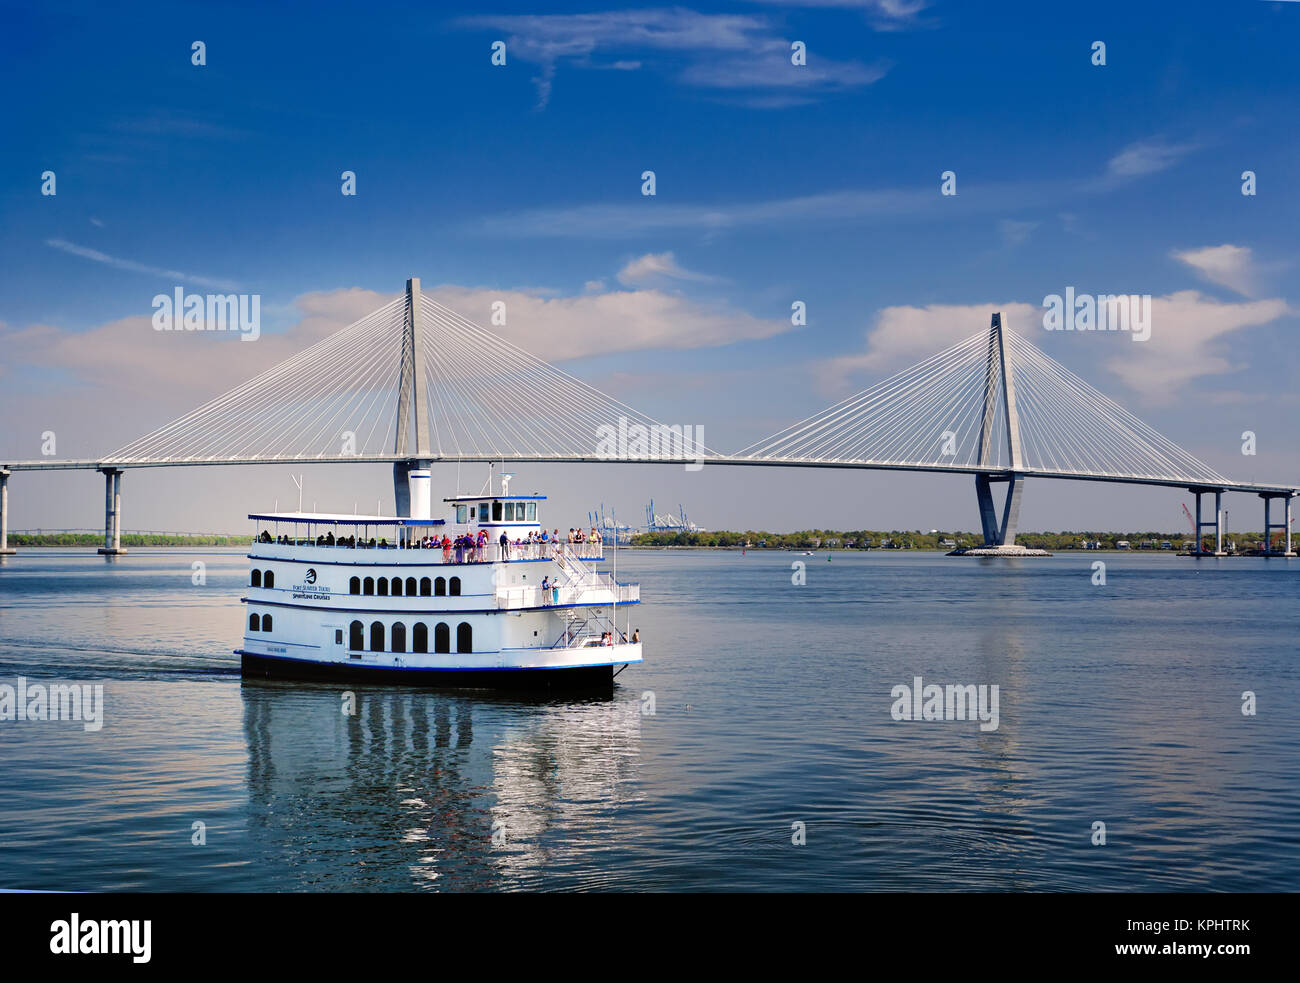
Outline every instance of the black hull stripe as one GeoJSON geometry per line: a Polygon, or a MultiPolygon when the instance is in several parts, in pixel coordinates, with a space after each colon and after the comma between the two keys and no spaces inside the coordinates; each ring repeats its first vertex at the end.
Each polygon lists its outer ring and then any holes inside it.
{"type": "Polygon", "coordinates": [[[245,678],[345,680],[419,686],[488,688],[520,690],[544,690],[613,689],[613,666],[550,668],[486,669],[447,669],[407,667],[397,668],[320,663],[252,654],[241,651],[241,673],[245,678]]]}

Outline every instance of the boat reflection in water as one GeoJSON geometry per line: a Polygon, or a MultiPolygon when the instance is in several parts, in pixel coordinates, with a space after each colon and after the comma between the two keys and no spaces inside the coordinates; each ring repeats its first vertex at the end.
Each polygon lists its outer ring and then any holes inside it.
{"type": "Polygon", "coordinates": [[[595,858],[614,843],[614,824],[621,809],[637,799],[641,710],[636,694],[619,688],[612,696],[579,700],[519,699],[486,693],[335,686],[244,680],[242,689],[248,757],[250,839],[261,860],[287,872],[286,890],[383,891],[599,887],[601,874],[595,858]]]}

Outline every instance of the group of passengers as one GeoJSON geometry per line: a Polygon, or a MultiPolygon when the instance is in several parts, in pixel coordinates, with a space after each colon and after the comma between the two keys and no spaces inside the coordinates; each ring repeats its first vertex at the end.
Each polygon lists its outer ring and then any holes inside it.
{"type": "MultiPolygon", "coordinates": [[[[487,559],[486,550],[490,540],[486,529],[479,529],[477,533],[470,532],[454,537],[431,535],[411,542],[410,547],[418,549],[442,549],[444,563],[480,562],[487,559]]],[[[498,541],[501,548],[501,559],[511,559],[512,548],[516,557],[525,558],[524,547],[540,544],[554,544],[558,552],[561,539],[558,528],[550,532],[531,530],[526,537],[512,539],[503,531],[498,541]]],[[[331,547],[385,549],[389,548],[388,540],[353,536],[336,538],[332,532],[314,539],[314,545],[331,547]]],[[[567,544],[601,544],[603,538],[594,526],[588,535],[580,528],[569,528],[567,544]]],[[[265,529],[258,538],[259,543],[275,543],[283,545],[313,545],[313,540],[298,540],[285,534],[274,538],[265,529]]]]}

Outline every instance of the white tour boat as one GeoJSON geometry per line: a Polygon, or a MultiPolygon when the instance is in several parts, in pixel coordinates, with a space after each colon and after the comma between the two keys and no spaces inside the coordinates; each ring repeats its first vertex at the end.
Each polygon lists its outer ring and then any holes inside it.
{"type": "Polygon", "coordinates": [[[244,676],[343,679],[436,686],[477,686],[532,689],[610,686],[617,667],[642,661],[642,646],[625,613],[639,602],[639,584],[621,584],[597,567],[607,556],[599,537],[571,543],[569,531],[547,532],[540,513],[546,496],[508,494],[508,478],[501,476],[501,494],[461,495],[445,499],[445,518],[430,518],[430,472],[422,469],[410,471],[410,517],[291,513],[251,514],[257,532],[249,557],[251,566],[241,663],[244,676]]]}

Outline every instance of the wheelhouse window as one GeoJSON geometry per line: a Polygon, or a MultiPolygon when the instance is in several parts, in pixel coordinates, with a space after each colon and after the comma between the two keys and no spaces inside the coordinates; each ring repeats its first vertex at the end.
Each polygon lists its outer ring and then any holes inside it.
{"type": "Polygon", "coordinates": [[[261,587],[262,579],[261,571],[257,569],[253,569],[251,572],[251,586],[255,588],[261,587]]]}
{"type": "Polygon", "coordinates": [[[353,650],[362,650],[365,648],[364,639],[364,626],[362,622],[358,620],[350,623],[349,638],[349,648],[353,650]]]}
{"type": "Polygon", "coordinates": [[[457,653],[468,653],[472,652],[472,629],[469,623],[461,622],[457,628],[457,653]]]}
{"type": "Polygon", "coordinates": [[[506,502],[504,505],[504,521],[515,521],[515,503],[511,502],[506,502]]]}
{"type": "Polygon", "coordinates": [[[536,521],[537,517],[537,502],[528,502],[526,510],[526,521],[536,521]]]}
{"type": "Polygon", "coordinates": [[[485,522],[489,521],[489,503],[479,503],[478,507],[479,515],[479,522],[485,522]]]}
{"type": "Polygon", "coordinates": [[[467,522],[467,506],[463,505],[458,505],[456,508],[456,523],[463,524],[467,522]]]}
{"type": "Polygon", "coordinates": [[[494,501],[492,504],[493,521],[501,521],[502,517],[502,502],[498,501],[494,501]]]}
{"type": "Polygon", "coordinates": [[[448,624],[444,623],[438,623],[435,627],[435,638],[434,653],[439,654],[450,653],[450,630],[448,624]]]}

